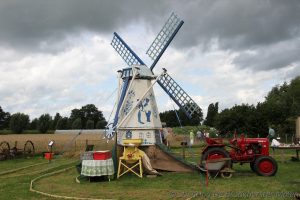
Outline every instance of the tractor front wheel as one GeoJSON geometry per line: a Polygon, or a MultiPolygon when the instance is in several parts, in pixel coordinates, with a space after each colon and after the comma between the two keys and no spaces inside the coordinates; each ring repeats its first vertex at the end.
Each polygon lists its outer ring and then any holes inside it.
{"type": "Polygon", "coordinates": [[[266,156],[262,156],[258,158],[257,158],[254,164],[254,169],[257,174],[261,176],[272,176],[276,174],[278,168],[277,163],[272,157],[266,156]]]}

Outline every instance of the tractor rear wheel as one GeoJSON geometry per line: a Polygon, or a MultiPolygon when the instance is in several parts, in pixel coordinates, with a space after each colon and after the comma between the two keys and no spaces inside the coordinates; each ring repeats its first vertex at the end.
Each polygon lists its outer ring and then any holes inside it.
{"type": "Polygon", "coordinates": [[[266,156],[262,156],[258,158],[257,158],[254,164],[254,167],[255,171],[258,175],[265,176],[272,176],[276,174],[278,168],[277,163],[272,157],[266,156]]]}
{"type": "MultiPolygon", "coordinates": [[[[230,155],[229,154],[224,148],[220,147],[214,147],[210,148],[202,154],[200,166],[201,165],[203,164],[203,161],[214,159],[226,158],[230,158],[230,155]]],[[[224,167],[228,167],[231,168],[232,164],[231,161],[229,161],[227,166],[224,167]]]]}

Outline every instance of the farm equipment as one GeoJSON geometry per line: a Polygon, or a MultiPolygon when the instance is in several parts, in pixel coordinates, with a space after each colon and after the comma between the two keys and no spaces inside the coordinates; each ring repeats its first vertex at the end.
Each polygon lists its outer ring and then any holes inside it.
{"type": "Polygon", "coordinates": [[[228,162],[232,162],[230,158],[219,158],[217,159],[209,159],[205,161],[202,162],[204,168],[200,167],[199,168],[201,171],[206,172],[207,175],[213,176],[213,178],[217,177],[219,173],[223,178],[231,178],[234,171],[230,168],[228,166],[228,162]]]}
{"type": "Polygon", "coordinates": [[[17,142],[16,140],[15,144],[13,148],[10,148],[10,146],[8,142],[4,141],[0,143],[0,160],[5,160],[10,158],[14,158],[18,156],[22,155],[25,157],[30,157],[34,156],[35,152],[35,150],[34,145],[32,141],[29,140],[25,142],[24,147],[25,148],[21,149],[17,148],[17,142]]]}
{"type": "Polygon", "coordinates": [[[232,160],[222,167],[225,168],[231,168],[233,163],[238,163],[242,164],[246,163],[250,163],[251,170],[262,176],[272,176],[276,174],[277,170],[277,162],[273,158],[269,156],[269,142],[267,138],[245,138],[243,133],[240,138],[237,138],[235,133],[233,140],[232,138],[229,142],[229,144],[225,144],[222,138],[206,138],[207,145],[203,151],[202,150],[201,164],[203,167],[203,162],[222,158],[229,158],[232,160]],[[226,147],[231,149],[230,151],[226,150],[226,147]]]}
{"type": "Polygon", "coordinates": [[[3,160],[5,160],[9,158],[10,152],[10,146],[8,142],[4,141],[0,143],[0,161],[3,160]]]}

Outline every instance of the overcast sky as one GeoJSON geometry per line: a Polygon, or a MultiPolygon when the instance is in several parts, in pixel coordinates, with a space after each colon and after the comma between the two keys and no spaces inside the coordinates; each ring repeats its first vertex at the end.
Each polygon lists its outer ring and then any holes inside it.
{"type": "MultiPolygon", "coordinates": [[[[45,113],[53,115],[58,112],[65,116],[69,115],[71,110],[90,103],[95,104],[108,118],[116,100],[114,92],[117,87],[117,70],[127,66],[110,45],[112,34],[115,30],[148,65],[152,65],[145,52],[173,10],[185,23],[155,68],[157,74],[165,67],[171,75],[196,101],[206,114],[207,106],[213,102],[219,102],[220,109],[243,103],[254,104],[263,100],[269,90],[276,85],[300,75],[300,0],[218,0],[194,1],[166,0],[162,1],[130,0],[107,1],[85,0],[53,0],[49,1],[29,0],[0,0],[0,106],[11,113],[22,112],[30,115],[31,119],[45,113]]],[[[172,109],[174,104],[160,88],[155,86],[160,111],[172,109]]]]}

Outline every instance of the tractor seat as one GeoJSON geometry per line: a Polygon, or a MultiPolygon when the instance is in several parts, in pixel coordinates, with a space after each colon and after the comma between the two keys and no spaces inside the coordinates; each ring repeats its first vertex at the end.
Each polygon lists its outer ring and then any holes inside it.
{"type": "Polygon", "coordinates": [[[207,143],[207,144],[212,145],[224,144],[223,143],[223,142],[222,138],[211,138],[207,137],[205,138],[207,143]]]}

